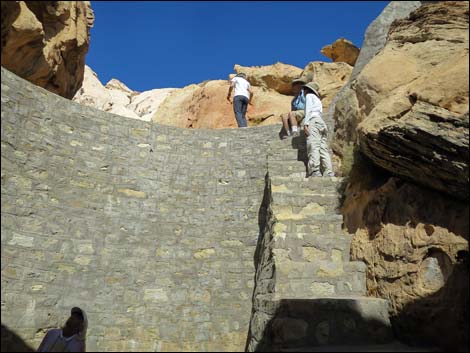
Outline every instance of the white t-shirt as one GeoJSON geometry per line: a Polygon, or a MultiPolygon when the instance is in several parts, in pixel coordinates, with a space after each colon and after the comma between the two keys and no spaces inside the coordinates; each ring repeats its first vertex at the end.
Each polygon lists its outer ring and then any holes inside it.
{"type": "Polygon", "coordinates": [[[50,329],[46,334],[43,340],[38,349],[38,352],[85,352],[85,342],[79,339],[78,335],[74,335],[67,338],[62,335],[62,329],[50,329]]]}
{"type": "Polygon", "coordinates": [[[241,77],[233,77],[231,81],[234,85],[234,96],[236,96],[241,95],[247,97],[249,100],[250,96],[248,89],[250,88],[250,83],[245,79],[241,77]]]}
{"type": "Polygon", "coordinates": [[[305,117],[301,125],[316,125],[323,128],[327,127],[322,118],[322,104],[320,99],[313,93],[306,94],[305,117]]]}

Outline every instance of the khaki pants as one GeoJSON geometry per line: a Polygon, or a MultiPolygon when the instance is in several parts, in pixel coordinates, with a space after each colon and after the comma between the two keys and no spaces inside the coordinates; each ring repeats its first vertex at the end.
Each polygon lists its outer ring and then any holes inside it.
{"type": "Polygon", "coordinates": [[[333,175],[332,165],[328,148],[327,134],[326,131],[322,134],[318,128],[313,125],[309,125],[309,132],[310,134],[307,138],[308,169],[308,174],[310,175],[315,174],[323,170],[323,175],[333,175]]]}

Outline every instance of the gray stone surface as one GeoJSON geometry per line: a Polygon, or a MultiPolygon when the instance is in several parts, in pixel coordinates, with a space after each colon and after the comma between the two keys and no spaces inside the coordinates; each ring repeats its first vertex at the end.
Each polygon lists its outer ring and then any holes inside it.
{"type": "Polygon", "coordinates": [[[342,230],[342,218],[338,210],[343,180],[335,177],[315,178],[305,178],[304,154],[305,150],[304,137],[300,136],[292,139],[270,142],[268,158],[269,187],[265,195],[266,205],[266,220],[259,244],[252,319],[247,351],[281,351],[309,347],[347,344],[351,345],[387,343],[393,339],[386,300],[366,297],[366,265],[361,262],[350,262],[350,252],[351,236],[342,230]]]}
{"type": "Polygon", "coordinates": [[[304,178],[305,143],[302,136],[286,141],[277,141],[279,126],[224,130],[185,130],[116,116],[71,102],[37,87],[2,69],[1,192],[2,324],[35,348],[48,329],[63,324],[72,306],[81,306],[89,316],[88,351],[244,351],[249,332],[248,351],[332,344],[383,342],[390,338],[386,301],[362,297],[365,293],[365,264],[349,261],[350,236],[342,231],[342,218],[338,209],[342,178],[304,178]],[[283,169],[284,160],[292,164],[283,169]]]}
{"type": "Polygon", "coordinates": [[[278,137],[279,126],[223,130],[187,130],[152,124],[109,114],[71,102],[28,83],[2,68],[1,197],[2,323],[34,347],[41,341],[46,328],[63,324],[71,307],[80,305],[88,314],[90,324],[88,332],[88,349],[110,351],[172,351],[176,350],[217,351],[244,350],[252,305],[253,280],[255,273],[253,257],[259,233],[258,215],[263,196],[267,169],[266,154],[268,141],[278,137]]]}
{"type": "Polygon", "coordinates": [[[405,18],[413,11],[422,5],[423,1],[391,1],[380,14],[367,28],[364,36],[364,40],[358,57],[353,69],[350,79],[350,82],[354,80],[368,62],[384,47],[390,26],[394,20],[405,18]]]}

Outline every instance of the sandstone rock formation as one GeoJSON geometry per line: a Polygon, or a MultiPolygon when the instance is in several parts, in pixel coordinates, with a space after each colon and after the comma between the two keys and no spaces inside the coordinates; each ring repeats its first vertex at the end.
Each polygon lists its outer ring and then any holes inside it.
{"type": "Polygon", "coordinates": [[[382,12],[368,27],[364,36],[363,44],[358,57],[354,66],[353,72],[351,76],[351,80],[354,80],[356,76],[360,73],[366,64],[384,47],[390,27],[393,21],[405,18],[413,11],[422,5],[426,1],[391,1],[382,12]]]}
{"type": "MultiPolygon", "coordinates": [[[[382,48],[368,48],[366,43],[360,52],[378,54],[356,71],[360,59],[353,70],[351,80],[332,103],[336,128],[333,148],[344,160],[355,151],[343,208],[345,225],[354,236],[352,248],[352,258],[365,261],[368,267],[368,293],[390,300],[392,319],[399,337],[411,343],[433,344],[447,350],[456,349],[462,351],[468,326],[468,247],[469,231],[468,208],[468,108],[468,2],[429,2],[413,11],[408,18],[393,22],[386,42],[383,28],[379,30],[381,21],[375,21],[373,28],[384,41],[382,48]]],[[[397,9],[401,6],[397,1],[388,5],[397,9]]]]}
{"type": "Polygon", "coordinates": [[[272,89],[284,95],[293,95],[292,86],[291,81],[299,77],[302,71],[300,68],[279,62],[273,65],[249,67],[245,67],[240,65],[235,65],[234,69],[236,73],[244,72],[247,76],[247,80],[254,86],[272,89]]]}
{"type": "Polygon", "coordinates": [[[367,284],[369,295],[389,299],[391,320],[401,339],[414,344],[432,344],[450,351],[455,350],[460,351],[465,345],[465,320],[469,319],[465,307],[468,303],[468,237],[469,231],[468,204],[454,200],[438,192],[423,188],[396,178],[380,178],[380,172],[369,165],[354,176],[355,182],[349,184],[346,190],[346,199],[343,207],[344,223],[350,233],[355,233],[352,244],[351,253],[353,259],[364,261],[368,268],[367,284]]]}
{"type": "Polygon", "coordinates": [[[334,98],[334,99],[328,110],[324,114],[324,118],[328,126],[334,126],[334,133],[329,136],[332,149],[334,153],[333,158],[337,174],[342,174],[342,164],[344,160],[350,158],[349,154],[353,150],[349,146],[357,141],[357,134],[356,129],[359,122],[357,103],[355,101],[355,91],[351,86],[364,67],[385,45],[389,28],[394,20],[407,17],[410,13],[421,5],[422,1],[391,1],[382,12],[368,27],[365,34],[363,44],[356,62],[351,74],[349,81],[334,98]]]}
{"type": "MultiPolygon", "coordinates": [[[[179,127],[194,128],[218,128],[237,127],[232,105],[225,99],[229,88],[229,82],[222,80],[215,80],[202,83],[198,85],[193,84],[171,93],[162,103],[152,119],[154,121],[160,123],[179,127]]],[[[254,93],[253,104],[248,107],[247,116],[249,126],[278,123],[280,114],[289,110],[290,104],[292,97],[280,94],[274,90],[253,86],[254,93]]]]}
{"type": "Polygon", "coordinates": [[[469,121],[468,113],[469,107],[469,66],[468,2],[447,2],[425,5],[415,11],[408,19],[395,22],[391,28],[386,46],[362,71],[354,85],[359,109],[358,115],[361,122],[358,128],[361,150],[378,165],[395,173],[424,185],[460,198],[468,199],[469,121]]]}
{"type": "Polygon", "coordinates": [[[116,79],[111,79],[104,87],[101,83],[96,73],[89,67],[85,65],[85,72],[82,86],[72,99],[81,104],[94,107],[98,109],[119,115],[142,120],[149,121],[164,99],[175,89],[171,88],[159,89],[155,89],[140,93],[129,88],[123,83],[116,79]]]}
{"type": "Polygon", "coordinates": [[[333,43],[322,48],[321,53],[327,57],[333,60],[333,62],[344,62],[352,66],[354,66],[360,51],[361,50],[351,42],[343,38],[340,38],[333,43]]]}
{"type": "MultiPolygon", "coordinates": [[[[193,84],[180,89],[157,89],[140,93],[131,90],[123,83],[118,80],[113,79],[103,86],[93,71],[86,65],[84,83],[73,99],[80,103],[123,116],[180,127],[191,128],[224,128],[237,127],[232,105],[225,99],[229,88],[229,81],[221,80],[206,81],[199,84],[193,84]]],[[[287,94],[287,86],[291,87],[293,80],[301,75],[305,76],[307,80],[315,79],[319,84],[325,111],[335,95],[347,81],[351,73],[351,66],[345,63],[310,62],[303,70],[293,66],[280,63],[268,66],[254,67],[243,67],[235,65],[236,72],[245,72],[253,87],[254,95],[253,105],[249,105],[247,115],[249,126],[276,124],[280,122],[280,114],[290,111],[290,103],[293,97],[287,94]]]]}
{"type": "Polygon", "coordinates": [[[94,21],[94,16],[89,1],[68,2],[64,1],[49,1],[45,2],[31,1],[4,1],[1,5],[2,18],[1,35],[1,65],[25,79],[50,91],[67,98],[72,98],[80,86],[83,79],[85,55],[88,50],[90,36],[89,31],[94,21]]]}
{"type": "MultiPolygon", "coordinates": [[[[290,111],[290,103],[293,97],[286,94],[291,92],[286,88],[292,86],[292,80],[302,75],[309,80],[315,79],[319,83],[324,109],[328,109],[331,100],[347,81],[351,73],[351,66],[344,63],[333,63],[311,62],[302,70],[293,66],[280,63],[268,66],[254,67],[243,67],[235,64],[235,71],[245,73],[254,90],[253,105],[248,107],[247,117],[249,126],[275,124],[280,122],[280,114],[290,111]]],[[[237,127],[232,105],[227,102],[226,97],[229,86],[229,81],[218,80],[205,82],[198,85],[190,85],[169,95],[159,108],[152,120],[160,123],[174,125],[180,127],[203,128],[216,128],[237,127]]]]}

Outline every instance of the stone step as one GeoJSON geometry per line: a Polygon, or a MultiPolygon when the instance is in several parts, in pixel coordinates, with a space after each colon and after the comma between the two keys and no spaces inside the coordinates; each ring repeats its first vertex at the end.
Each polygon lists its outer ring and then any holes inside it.
{"type": "Polygon", "coordinates": [[[295,221],[295,223],[299,225],[304,224],[317,224],[320,222],[330,222],[336,225],[343,222],[343,217],[339,214],[335,214],[331,212],[327,212],[326,208],[315,203],[309,204],[304,207],[300,207],[287,205],[279,205],[274,202],[271,206],[272,211],[277,220],[283,223],[287,221],[295,221]]]}
{"type": "Polygon", "coordinates": [[[268,151],[268,162],[271,161],[297,161],[295,160],[302,161],[307,161],[308,157],[306,149],[280,149],[278,150],[272,150],[268,151]]]}
{"type": "Polygon", "coordinates": [[[283,140],[280,139],[271,141],[269,145],[270,150],[289,149],[306,149],[306,141],[305,137],[302,132],[301,135],[303,136],[299,136],[290,138],[283,140]]]}
{"type": "Polygon", "coordinates": [[[255,299],[256,307],[270,318],[264,330],[264,336],[262,342],[267,342],[258,350],[267,351],[276,351],[306,347],[324,347],[328,345],[353,345],[386,344],[394,341],[393,334],[388,314],[388,305],[386,300],[359,296],[340,297],[333,296],[318,298],[313,297],[307,298],[293,298],[285,297],[281,299],[268,299],[261,297],[255,299]]]}
{"type": "Polygon", "coordinates": [[[317,207],[319,211],[321,208],[325,213],[338,214],[341,201],[336,193],[313,193],[309,194],[276,192],[272,194],[272,204],[281,206],[284,205],[293,207],[293,210],[298,210],[299,212],[306,207],[309,208],[317,207]]]}
{"type": "Polygon", "coordinates": [[[272,160],[268,160],[268,170],[271,175],[275,176],[294,177],[306,177],[307,171],[306,164],[302,161],[296,160],[282,161],[272,160]]]}
{"type": "Polygon", "coordinates": [[[300,190],[304,191],[307,190],[321,192],[325,190],[340,192],[342,188],[347,181],[347,178],[337,177],[310,177],[310,178],[299,176],[290,176],[272,175],[270,174],[271,187],[275,186],[281,190],[300,190]],[[281,188],[281,184],[283,187],[281,188]]]}
{"type": "MultiPolygon", "coordinates": [[[[276,179],[278,180],[271,181],[271,193],[282,194],[305,195],[334,195],[339,200],[341,196],[341,184],[337,183],[322,183],[319,185],[314,183],[314,180],[311,180],[311,182],[304,182],[304,183],[297,181],[282,180],[276,179]]],[[[294,179],[298,177],[295,175],[288,176],[294,179]]],[[[309,179],[317,179],[313,177],[309,179]]],[[[323,178],[317,178],[320,179],[325,179],[323,178]]]]}
{"type": "Polygon", "coordinates": [[[361,344],[349,345],[351,344],[343,345],[329,345],[315,346],[301,347],[291,348],[287,346],[285,347],[280,346],[278,347],[273,347],[273,351],[284,352],[437,352],[441,351],[434,348],[414,347],[408,346],[398,341],[393,342],[385,344],[368,344],[370,345],[361,344]]]}
{"type": "MultiPolygon", "coordinates": [[[[275,260],[276,285],[276,291],[285,295],[297,296],[308,295],[312,296],[350,294],[364,295],[366,291],[366,267],[364,263],[359,261],[349,262],[342,262],[342,253],[338,253],[333,261],[331,259],[323,260],[317,260],[314,262],[301,262],[289,260],[284,258],[275,260]]],[[[274,257],[280,253],[273,249],[274,257]]]]}
{"type": "Polygon", "coordinates": [[[275,236],[273,246],[276,249],[283,249],[288,250],[290,259],[294,261],[307,261],[312,262],[317,259],[333,258],[340,253],[344,262],[349,261],[350,257],[351,236],[345,233],[339,234],[334,233],[330,234],[295,233],[286,231],[284,234],[280,231],[275,236]]]}

